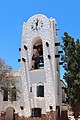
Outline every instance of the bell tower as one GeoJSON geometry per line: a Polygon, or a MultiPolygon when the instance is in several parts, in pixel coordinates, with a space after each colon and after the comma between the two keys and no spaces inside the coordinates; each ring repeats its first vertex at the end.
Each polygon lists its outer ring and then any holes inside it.
{"type": "Polygon", "coordinates": [[[22,83],[23,92],[24,108],[24,115],[26,116],[39,117],[43,114],[47,114],[45,113],[50,111],[51,108],[55,113],[58,105],[60,108],[60,100],[59,102],[60,96],[59,92],[60,90],[60,86],[59,88],[60,82],[59,63],[59,57],[58,46],[60,45],[58,42],[58,30],[56,20],[52,18],[48,19],[45,15],[39,14],[37,14],[28,19],[28,21],[23,24],[22,31],[21,53],[21,58],[20,71],[22,83]]]}

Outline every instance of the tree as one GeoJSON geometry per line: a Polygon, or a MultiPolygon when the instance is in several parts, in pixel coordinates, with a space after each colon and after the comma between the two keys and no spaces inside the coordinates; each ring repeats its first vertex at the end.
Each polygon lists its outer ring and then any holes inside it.
{"type": "Polygon", "coordinates": [[[63,65],[65,72],[63,77],[67,83],[68,86],[67,91],[68,101],[71,106],[74,113],[77,114],[75,113],[78,106],[80,106],[80,41],[78,38],[75,42],[74,39],[75,38],[71,38],[73,37],[69,36],[67,32],[65,32],[63,38],[62,36],[63,43],[62,48],[64,52],[64,56],[63,54],[62,56],[61,60],[62,59],[64,63],[63,65]]]}
{"type": "Polygon", "coordinates": [[[8,65],[7,66],[4,60],[0,58],[0,91],[3,95],[3,100],[6,101],[8,100],[8,98],[9,96],[9,99],[12,103],[14,100],[16,100],[16,96],[18,98],[20,97],[16,94],[20,91],[16,88],[16,82],[19,82],[17,81],[16,81],[14,76],[12,74],[12,67],[8,65]],[[14,98],[15,95],[15,99],[14,98]]]}

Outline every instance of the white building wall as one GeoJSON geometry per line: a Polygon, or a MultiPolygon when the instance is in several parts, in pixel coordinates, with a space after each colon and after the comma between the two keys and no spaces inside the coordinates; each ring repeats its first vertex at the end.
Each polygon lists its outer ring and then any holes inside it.
{"type": "Polygon", "coordinates": [[[58,48],[57,50],[55,44],[56,43],[58,42],[57,31],[56,32],[57,26],[55,26],[56,22],[55,19],[51,18],[49,20],[46,16],[39,14],[38,15],[32,16],[28,21],[23,24],[22,31],[21,51],[21,59],[20,70],[19,74],[20,78],[18,85],[18,86],[21,91],[19,100],[12,103],[8,101],[2,101],[2,95],[0,94],[1,99],[0,104],[0,111],[5,111],[9,106],[14,108],[17,113],[19,113],[19,115],[30,116],[31,116],[31,108],[39,107],[42,108],[42,114],[46,114],[45,113],[50,111],[49,105],[53,107],[53,111],[56,111],[56,106],[60,106],[61,107],[62,95],[61,91],[60,78],[59,68],[59,64],[57,64],[58,60],[57,59],[59,58],[55,58],[55,54],[59,53],[58,52],[58,48]],[[32,63],[33,47],[34,44],[36,40],[37,40],[40,39],[42,40],[43,48],[44,65],[44,69],[31,70],[32,63]],[[35,19],[37,18],[43,21],[44,27],[39,30],[35,31],[31,30],[31,25],[34,19],[35,19]],[[36,96],[37,88],[37,84],[40,82],[44,84],[44,97],[38,97],[36,96]],[[23,111],[21,110],[20,106],[23,106],[24,110],[23,111]],[[49,44],[49,47],[46,46],[46,42],[50,43],[49,44]],[[24,45],[26,45],[27,49],[27,50],[24,49],[24,45]],[[52,56],[51,57],[51,59],[48,59],[48,55],[52,56]],[[32,87],[32,92],[30,92],[30,87],[32,87]],[[24,58],[25,62],[23,62],[22,58],[24,58]],[[57,69],[58,67],[58,71],[57,69]]]}
{"type": "Polygon", "coordinates": [[[0,95],[0,112],[5,111],[6,111],[7,108],[10,107],[14,108],[16,113],[20,113],[19,114],[21,117],[22,113],[20,106],[24,106],[23,103],[23,99],[22,95],[23,97],[22,90],[22,86],[21,82],[20,73],[18,72],[13,72],[13,76],[15,77],[16,87],[20,92],[18,93],[19,99],[18,97],[17,101],[15,101],[11,102],[8,98],[8,101],[3,101],[3,96],[1,92],[0,95]]]}
{"type": "MultiPolygon", "coordinates": [[[[43,50],[44,64],[44,69],[46,76],[46,82],[43,82],[44,84],[44,92],[45,96],[44,98],[45,104],[45,108],[44,112],[49,111],[49,106],[53,106],[53,110],[56,111],[57,97],[57,89],[56,85],[57,87],[56,71],[56,67],[55,50],[55,42],[57,42],[57,39],[55,33],[55,29],[53,29],[53,24],[55,24],[55,20],[49,20],[46,16],[42,15],[39,14],[39,15],[32,16],[28,21],[26,24],[25,22],[23,26],[22,41],[22,50],[21,57],[26,59],[26,63],[21,62],[21,71],[23,78],[22,76],[22,81],[24,81],[23,84],[23,88],[26,92],[24,94],[24,100],[26,104],[24,106],[26,113],[26,115],[30,115],[31,114],[27,112],[30,112],[30,104],[29,100],[30,102],[29,89],[30,85],[28,84],[31,84],[30,75],[31,64],[32,56],[32,47],[34,42],[38,37],[41,38],[43,46],[43,50]],[[32,31],[30,26],[33,20],[37,18],[37,17],[43,21],[43,25],[44,23],[43,29],[36,31],[32,31]],[[25,51],[23,47],[25,44],[27,47],[28,48],[26,52],[25,51]],[[46,42],[48,42],[49,43],[49,47],[46,47],[46,42]],[[24,65],[22,64],[26,64],[26,74],[25,72],[24,65]],[[48,56],[49,54],[51,57],[51,58],[49,61],[48,56]],[[29,111],[27,108],[28,105],[29,111]],[[24,77],[29,76],[26,78],[24,77]]],[[[37,83],[36,82],[33,94],[34,98],[33,97],[34,101],[33,99],[34,102],[36,107],[37,107],[37,103],[39,103],[38,100],[36,102],[36,87],[37,83]]],[[[38,82],[42,82],[41,81],[42,80],[38,81],[38,82]]],[[[43,77],[44,79],[44,74],[43,77]]],[[[34,82],[33,85],[35,82],[34,80],[34,82]]]]}

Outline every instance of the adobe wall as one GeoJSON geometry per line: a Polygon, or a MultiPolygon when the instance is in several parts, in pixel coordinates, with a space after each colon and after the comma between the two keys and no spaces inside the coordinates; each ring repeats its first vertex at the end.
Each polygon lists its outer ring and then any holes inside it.
{"type": "MultiPolygon", "coordinates": [[[[28,118],[23,116],[19,116],[18,113],[15,113],[15,120],[58,120],[57,117],[57,112],[55,111],[49,111],[51,112],[46,112],[48,113],[44,114],[40,117],[28,117],[28,118]]],[[[68,120],[67,113],[67,111],[62,111],[62,112],[61,116],[62,114],[61,120],[68,120]]],[[[5,120],[5,116],[6,114],[7,113],[3,112],[1,113],[0,114],[0,120],[5,120]]]]}

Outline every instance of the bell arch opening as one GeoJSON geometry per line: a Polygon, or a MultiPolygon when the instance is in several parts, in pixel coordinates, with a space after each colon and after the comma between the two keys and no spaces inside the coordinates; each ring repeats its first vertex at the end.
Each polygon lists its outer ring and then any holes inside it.
{"type": "Polygon", "coordinates": [[[43,69],[44,67],[43,53],[43,48],[42,39],[39,37],[37,37],[33,40],[32,45],[32,60],[31,65],[32,63],[32,68],[30,69],[43,69]]]}

